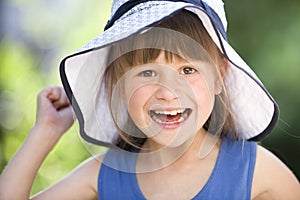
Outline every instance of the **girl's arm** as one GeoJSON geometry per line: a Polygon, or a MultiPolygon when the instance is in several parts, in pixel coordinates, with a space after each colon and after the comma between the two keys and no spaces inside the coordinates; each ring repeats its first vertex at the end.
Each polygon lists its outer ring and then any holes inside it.
{"type": "Polygon", "coordinates": [[[276,200],[286,199],[293,200],[300,200],[300,183],[292,172],[275,156],[270,152],[264,148],[258,145],[256,164],[253,181],[252,195],[255,200],[273,199],[276,200]]]}
{"type": "Polygon", "coordinates": [[[44,89],[39,94],[37,100],[37,117],[35,126],[31,130],[22,146],[11,160],[3,171],[0,177],[0,199],[7,199],[11,200],[18,199],[29,199],[30,191],[35,177],[42,163],[48,154],[53,148],[64,132],[70,128],[74,121],[72,110],[62,87],[53,86],[44,89]]]}
{"type": "Polygon", "coordinates": [[[101,162],[102,157],[92,157],[83,163],[67,176],[63,179],[57,183],[43,191],[32,197],[32,200],[54,200],[52,199],[59,200],[96,200],[98,196],[97,191],[98,173],[100,168],[101,162]]]}

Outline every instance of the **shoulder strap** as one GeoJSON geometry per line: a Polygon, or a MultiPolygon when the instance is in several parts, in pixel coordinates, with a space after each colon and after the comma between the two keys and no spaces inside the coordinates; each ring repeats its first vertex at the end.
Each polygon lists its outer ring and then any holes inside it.
{"type": "Polygon", "coordinates": [[[250,142],[245,140],[235,141],[230,139],[224,138],[221,147],[218,159],[214,171],[206,185],[199,194],[198,198],[194,199],[211,199],[215,200],[228,199],[242,199],[247,200],[251,198],[251,194],[252,182],[256,159],[256,154],[257,144],[254,142],[250,142]]]}

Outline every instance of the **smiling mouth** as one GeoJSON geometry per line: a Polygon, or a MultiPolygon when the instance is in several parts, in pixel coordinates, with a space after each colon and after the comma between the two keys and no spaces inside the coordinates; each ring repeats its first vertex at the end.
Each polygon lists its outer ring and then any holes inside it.
{"type": "Polygon", "coordinates": [[[150,117],[157,123],[163,125],[172,125],[184,122],[189,116],[191,114],[192,110],[193,109],[187,108],[183,109],[169,110],[150,110],[150,117]]]}

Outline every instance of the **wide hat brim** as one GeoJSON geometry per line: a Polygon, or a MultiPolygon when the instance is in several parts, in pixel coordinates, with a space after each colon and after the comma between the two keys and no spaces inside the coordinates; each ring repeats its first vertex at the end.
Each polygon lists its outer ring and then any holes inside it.
{"type": "Polygon", "coordinates": [[[68,97],[74,109],[77,118],[79,122],[80,132],[81,136],[89,142],[100,145],[109,147],[113,146],[118,135],[106,101],[105,94],[99,93],[99,82],[102,78],[107,65],[107,59],[110,46],[125,39],[141,32],[167,18],[173,14],[185,9],[197,14],[211,37],[220,50],[229,59],[229,64],[225,78],[225,84],[231,105],[232,111],[235,117],[235,124],[240,138],[249,140],[258,141],[265,137],[274,127],[277,121],[279,113],[278,106],[256,75],[251,69],[228,43],[216,28],[214,23],[207,11],[200,7],[189,3],[164,1],[154,2],[144,3],[133,9],[114,23],[111,27],[85,45],[76,52],[63,59],[60,65],[60,73],[62,82],[68,97]]]}

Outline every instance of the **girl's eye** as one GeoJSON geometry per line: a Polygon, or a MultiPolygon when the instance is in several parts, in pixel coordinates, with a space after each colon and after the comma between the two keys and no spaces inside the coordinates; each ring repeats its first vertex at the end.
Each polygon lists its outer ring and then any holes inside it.
{"type": "Polygon", "coordinates": [[[180,70],[180,74],[185,75],[194,74],[197,70],[195,68],[191,67],[184,67],[184,68],[180,70]]]}
{"type": "Polygon", "coordinates": [[[152,77],[156,76],[156,72],[155,72],[151,70],[144,70],[146,71],[141,71],[143,72],[139,73],[140,76],[147,77],[152,77]]]}

